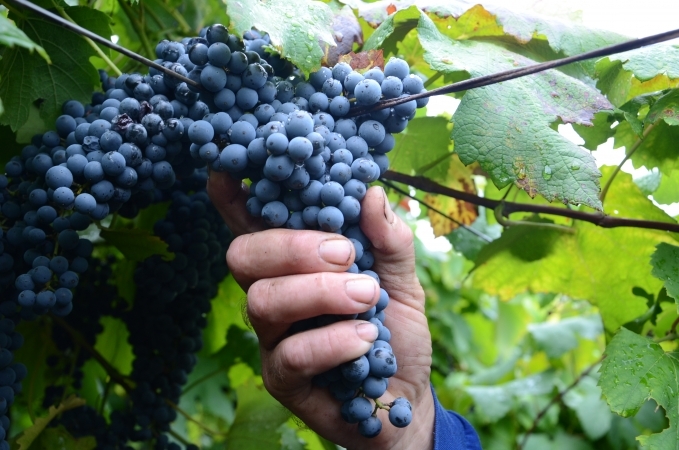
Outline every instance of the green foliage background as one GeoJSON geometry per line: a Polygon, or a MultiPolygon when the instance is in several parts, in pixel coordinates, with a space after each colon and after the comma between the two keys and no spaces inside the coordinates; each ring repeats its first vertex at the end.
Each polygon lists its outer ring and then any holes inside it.
{"type": "MultiPolygon", "coordinates": [[[[485,449],[679,449],[679,393],[676,333],[679,292],[679,250],[676,233],[636,228],[605,229],[559,217],[511,217],[519,223],[503,230],[490,211],[481,210],[472,227],[493,239],[488,244],[462,228],[445,235],[454,248],[446,254],[431,252],[416,238],[418,273],[427,293],[427,310],[435,348],[432,382],[444,406],[464,414],[478,429],[485,449]]],[[[554,201],[572,209],[677,224],[657,205],[679,202],[679,47],[663,44],[457,94],[460,104],[455,112],[436,117],[422,111],[396,142],[391,169],[453,187],[463,178],[486,197],[538,204],[554,201]],[[598,145],[611,138],[626,149],[633,165],[655,170],[639,181],[610,167],[597,168],[593,155],[598,145]],[[572,124],[586,143],[578,147],[555,131],[559,124],[572,124]]],[[[625,36],[500,7],[459,1],[321,1],[111,0],[42,0],[35,2],[107,38],[115,34],[120,45],[153,59],[156,41],[195,35],[206,24],[221,22],[240,33],[253,27],[271,33],[272,48],[307,73],[320,67],[334,41],[350,40],[354,50],[382,49],[384,56],[403,56],[431,89],[456,81],[575,54],[626,40],[625,36]]],[[[190,376],[173,432],[203,448],[331,449],[336,447],[296,422],[262,387],[257,342],[240,313],[245,295],[230,277],[221,286],[210,314],[198,365],[190,376]]],[[[3,164],[37,133],[49,129],[65,100],[74,98],[86,103],[98,84],[97,68],[124,72],[145,71],[137,62],[102,48],[2,0],[0,20],[0,125],[0,160],[3,164]]],[[[22,325],[27,344],[15,356],[29,366],[29,379],[11,414],[17,446],[48,449],[57,438],[73,449],[93,449],[92,440],[76,439],[60,428],[43,429],[41,419],[51,416],[40,404],[45,385],[70,385],[69,372],[44,368],[50,354],[69,361],[49,343],[49,319],[22,325]]],[[[148,234],[154,221],[164,213],[161,207],[148,209],[133,223],[120,223],[96,237],[98,255],[117,257],[112,282],[126,301],[135,302],[132,275],[136,261],[166,250],[148,234]]],[[[125,394],[96,361],[87,361],[83,389],[70,391],[107,415],[124,405],[125,394]]],[[[130,374],[133,357],[123,322],[106,317],[94,348],[123,375],[130,374]]],[[[398,212],[416,230],[423,225],[398,192],[389,193],[398,212]]]]}

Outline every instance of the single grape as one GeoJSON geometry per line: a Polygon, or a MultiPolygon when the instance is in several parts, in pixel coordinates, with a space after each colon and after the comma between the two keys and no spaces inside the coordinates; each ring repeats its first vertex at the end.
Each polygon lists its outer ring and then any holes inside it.
{"type": "Polygon", "coordinates": [[[264,205],[262,209],[262,217],[267,224],[272,227],[280,227],[284,225],[287,221],[289,217],[289,212],[286,206],[282,202],[278,201],[273,201],[264,205]]]}
{"type": "MultiPolygon", "coordinates": [[[[370,375],[377,377],[392,377],[396,372],[397,367],[396,358],[391,351],[381,348],[373,348],[368,354],[367,358],[370,364],[370,375]]],[[[374,318],[370,321],[376,320],[374,318]]]]}
{"type": "Polygon", "coordinates": [[[370,438],[376,437],[381,432],[382,426],[380,419],[375,416],[368,417],[369,418],[359,422],[358,426],[358,430],[361,435],[370,438]]]}
{"type": "Polygon", "coordinates": [[[344,223],[344,218],[340,210],[333,206],[326,206],[319,211],[318,218],[318,224],[323,231],[333,232],[337,231],[341,228],[344,223]]]}
{"type": "Polygon", "coordinates": [[[368,359],[363,355],[358,358],[348,362],[342,364],[340,367],[343,377],[348,381],[352,382],[356,382],[364,380],[368,376],[369,372],[369,366],[368,359]]]}
{"type": "Polygon", "coordinates": [[[412,408],[409,402],[401,397],[396,399],[390,409],[389,414],[389,420],[394,427],[402,428],[407,426],[411,423],[412,419],[412,408]],[[397,404],[397,400],[399,401],[397,404]]]}

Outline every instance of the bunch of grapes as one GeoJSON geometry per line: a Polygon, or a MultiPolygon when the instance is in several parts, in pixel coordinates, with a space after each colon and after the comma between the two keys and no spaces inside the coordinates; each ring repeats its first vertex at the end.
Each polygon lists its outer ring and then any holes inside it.
{"type": "MultiPolygon", "coordinates": [[[[387,154],[395,145],[393,134],[403,131],[418,107],[426,105],[426,99],[408,101],[390,109],[382,109],[357,117],[350,117],[352,105],[371,106],[383,99],[396,98],[422,92],[424,88],[421,78],[411,74],[407,62],[393,57],[383,69],[374,68],[362,74],[344,63],[312,73],[307,81],[282,79],[271,75],[272,66],[262,59],[266,36],[250,33],[253,38],[244,50],[237,45],[237,40],[218,24],[206,29],[205,42],[190,43],[188,58],[193,67],[186,75],[200,82],[207,102],[217,107],[216,111],[192,123],[187,129],[191,155],[216,171],[227,171],[237,178],[249,178],[251,182],[247,210],[251,215],[262,218],[268,226],[299,230],[308,229],[344,234],[354,244],[356,259],[349,272],[369,275],[379,281],[379,276],[371,270],[374,260],[369,241],[359,227],[361,204],[369,183],[378,179],[389,166],[387,154]]],[[[379,399],[387,389],[388,379],[396,373],[397,363],[389,343],[390,333],[384,322],[389,295],[381,288],[380,302],[368,312],[348,318],[370,321],[378,327],[379,337],[368,354],[317,377],[315,383],[328,387],[334,396],[342,402],[342,418],[351,423],[358,423],[359,433],[372,438],[380,433],[382,425],[376,414],[380,402],[371,403],[368,399],[379,399]]],[[[400,398],[388,406],[390,423],[398,427],[407,426],[411,420],[411,407],[406,399],[400,398]]],[[[315,326],[322,326],[347,317],[325,316],[316,319],[315,326]]]]}

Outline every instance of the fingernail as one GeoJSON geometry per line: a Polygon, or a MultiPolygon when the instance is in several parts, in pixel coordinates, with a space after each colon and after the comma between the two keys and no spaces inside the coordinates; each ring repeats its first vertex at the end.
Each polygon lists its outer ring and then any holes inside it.
{"type": "Polygon", "coordinates": [[[380,187],[382,190],[384,205],[384,214],[385,218],[389,224],[393,224],[395,220],[395,216],[392,210],[386,193],[383,188],[380,187]]]}
{"type": "Polygon", "coordinates": [[[371,302],[375,296],[376,290],[376,284],[373,279],[362,278],[347,281],[345,287],[347,295],[354,300],[363,303],[371,303],[371,302]]]}
{"type": "Polygon", "coordinates": [[[329,239],[321,242],[319,249],[319,254],[322,259],[329,263],[333,264],[344,265],[348,264],[351,256],[352,248],[350,241],[343,239],[329,239]]]}
{"type": "Polygon", "coordinates": [[[373,342],[377,339],[378,335],[378,331],[377,326],[369,322],[359,323],[361,324],[356,325],[356,332],[360,338],[367,342],[373,342]]]}

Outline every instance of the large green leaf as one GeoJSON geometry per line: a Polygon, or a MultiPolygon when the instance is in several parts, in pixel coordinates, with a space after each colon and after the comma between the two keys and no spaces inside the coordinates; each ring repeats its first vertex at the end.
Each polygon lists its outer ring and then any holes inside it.
{"type": "Polygon", "coordinates": [[[280,447],[281,432],[279,427],[289,419],[290,413],[286,410],[272,397],[268,393],[263,386],[257,386],[252,380],[237,387],[238,405],[236,411],[236,417],[229,431],[226,449],[250,450],[275,449],[280,447]]]}
{"type": "Polygon", "coordinates": [[[657,250],[653,254],[651,258],[651,263],[653,267],[652,274],[659,279],[663,281],[668,295],[673,298],[679,303],[679,247],[665,243],[662,243],[657,246],[657,250]]]}
{"type": "MultiPolygon", "coordinates": [[[[598,179],[600,175],[590,154],[566,139],[549,126],[558,119],[567,123],[590,124],[595,112],[612,107],[607,100],[594,89],[577,80],[557,71],[548,71],[533,76],[468,91],[465,95],[453,118],[454,124],[452,137],[455,143],[455,150],[466,165],[477,161],[499,188],[515,182],[533,196],[539,193],[549,200],[559,200],[565,203],[582,203],[597,209],[601,208],[598,179]]],[[[466,72],[475,77],[519,66],[531,65],[532,61],[494,45],[484,42],[450,40],[440,33],[429,18],[422,14],[418,28],[419,38],[425,50],[425,58],[434,69],[444,72],[466,72]]]]}
{"type": "Polygon", "coordinates": [[[324,2],[309,0],[299,0],[292,2],[288,0],[262,0],[254,2],[248,2],[240,0],[226,0],[227,12],[231,20],[231,25],[236,33],[241,35],[252,28],[267,32],[270,36],[272,45],[276,47],[282,56],[290,61],[303,71],[310,72],[319,68],[324,54],[319,41],[331,45],[335,45],[332,30],[333,12],[324,2]]]}
{"type": "MultiPolygon", "coordinates": [[[[509,37],[521,45],[536,42],[545,42],[550,46],[552,59],[561,55],[569,56],[603,47],[626,40],[625,36],[605,30],[587,27],[575,22],[569,22],[533,13],[529,11],[507,8],[500,3],[480,5],[476,3],[462,0],[441,1],[437,0],[398,1],[384,0],[367,3],[360,0],[340,0],[358,10],[358,14],[368,22],[376,26],[388,22],[394,16],[390,14],[394,7],[401,11],[415,4],[429,15],[443,33],[456,39],[482,38],[504,40],[509,37]]],[[[593,62],[586,62],[582,65],[591,73],[593,69],[593,62]]]]}
{"type": "Polygon", "coordinates": [[[660,345],[651,340],[623,328],[610,342],[605,352],[606,356],[601,367],[599,385],[607,402],[613,411],[625,417],[634,416],[648,398],[652,398],[665,409],[669,422],[669,427],[660,433],[637,438],[643,449],[676,449],[679,441],[679,406],[679,361],[675,353],[666,353],[660,345]]]}
{"type": "MultiPolygon", "coordinates": [[[[11,48],[6,51],[0,64],[0,97],[4,103],[6,111],[0,120],[3,124],[10,125],[14,132],[28,120],[30,107],[33,102],[40,101],[40,115],[50,125],[61,112],[62,103],[73,98],[87,104],[92,92],[100,82],[97,71],[88,59],[96,53],[83,38],[73,33],[67,32],[60,26],[46,19],[27,13],[23,18],[13,17],[19,27],[31,39],[47,51],[51,58],[50,65],[42,57],[22,47],[11,48]]],[[[66,7],[66,11],[79,19],[79,24],[96,31],[109,30],[105,37],[110,38],[109,18],[103,12],[85,7],[66,7]]]]}
{"type": "MultiPolygon", "coordinates": [[[[501,238],[486,246],[478,256],[474,277],[474,285],[507,300],[526,290],[534,292],[560,292],[575,298],[585,299],[598,306],[606,329],[610,332],[641,315],[647,310],[646,302],[633,294],[632,289],[636,286],[650,292],[657,292],[663,284],[650,274],[643,261],[649,261],[658,242],[671,241],[671,237],[665,232],[632,228],[604,229],[585,222],[579,222],[572,226],[576,232],[572,234],[552,229],[523,226],[512,227],[505,231],[501,238]]],[[[605,206],[609,214],[641,219],[675,222],[641,193],[628,174],[619,173],[608,194],[605,206]]],[[[612,173],[612,167],[602,169],[607,177],[612,173]]]]}
{"type": "Polygon", "coordinates": [[[19,46],[25,48],[31,52],[35,51],[49,63],[50,59],[45,50],[34,42],[21,30],[17,27],[15,23],[0,13],[0,44],[9,47],[19,46]]]}

